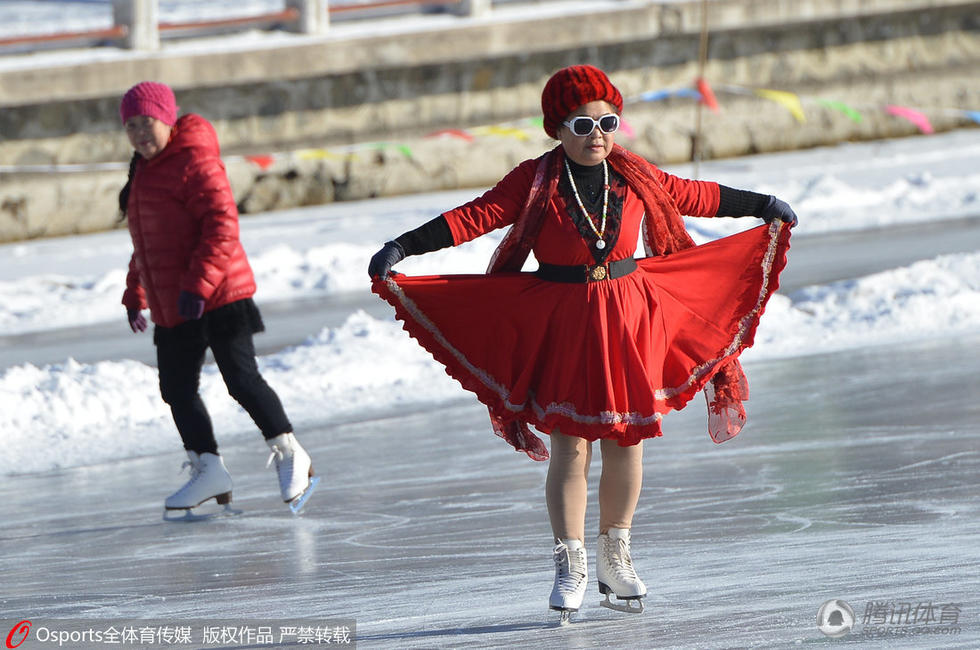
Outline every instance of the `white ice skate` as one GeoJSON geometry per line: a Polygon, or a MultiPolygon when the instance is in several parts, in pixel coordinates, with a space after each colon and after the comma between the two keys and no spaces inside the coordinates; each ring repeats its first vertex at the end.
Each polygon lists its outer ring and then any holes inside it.
{"type": "Polygon", "coordinates": [[[267,463],[267,467],[275,462],[283,501],[288,504],[294,514],[298,513],[312,494],[320,480],[314,473],[310,456],[300,444],[292,433],[285,433],[267,441],[272,452],[267,463]]]}
{"type": "Polygon", "coordinates": [[[559,625],[566,625],[570,620],[570,614],[580,609],[584,598],[587,582],[587,560],[585,548],[581,541],[573,539],[563,541],[559,539],[554,549],[555,575],[555,580],[549,603],[550,608],[560,612],[559,625]]]}
{"type": "Polygon", "coordinates": [[[232,480],[220,455],[205,452],[201,454],[187,450],[188,459],[181,467],[190,467],[190,478],[186,484],[165,500],[164,521],[191,521],[229,514],[240,514],[240,511],[232,509],[230,505],[232,494],[232,480]],[[225,508],[217,513],[194,513],[192,509],[213,498],[225,508]],[[183,511],[181,516],[174,516],[175,511],[183,511]]]}
{"type": "Polygon", "coordinates": [[[610,528],[607,534],[600,534],[598,538],[597,559],[597,578],[600,592],[607,597],[599,605],[615,610],[630,613],[639,613],[643,611],[642,599],[647,593],[646,587],[637,575],[632,563],[630,553],[630,529],[610,528]],[[622,604],[610,601],[610,594],[616,595],[617,600],[626,601],[622,604]]]}

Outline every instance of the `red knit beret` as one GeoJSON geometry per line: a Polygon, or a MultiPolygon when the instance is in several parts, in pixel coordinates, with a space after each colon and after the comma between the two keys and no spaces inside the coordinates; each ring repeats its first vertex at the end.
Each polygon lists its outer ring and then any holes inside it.
{"type": "Polygon", "coordinates": [[[577,65],[564,68],[553,74],[544,87],[541,100],[544,119],[544,129],[549,136],[558,139],[558,130],[568,115],[581,106],[592,101],[606,101],[616,108],[617,113],[622,113],[623,101],[621,93],[610,81],[603,71],[591,65],[577,65]]]}
{"type": "Polygon", "coordinates": [[[126,92],[120,104],[120,114],[123,124],[132,116],[144,115],[152,117],[172,126],[176,123],[178,108],[173,91],[170,87],[162,83],[145,81],[135,85],[126,92]]]}

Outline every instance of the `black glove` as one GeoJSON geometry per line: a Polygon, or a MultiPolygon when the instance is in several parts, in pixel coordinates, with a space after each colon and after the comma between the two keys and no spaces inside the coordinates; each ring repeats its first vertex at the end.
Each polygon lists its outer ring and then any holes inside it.
{"type": "Polygon", "coordinates": [[[798,217],[788,204],[774,196],[770,195],[761,209],[756,216],[760,217],[768,224],[777,219],[789,225],[790,229],[798,224],[798,217]]]}
{"type": "Polygon", "coordinates": [[[127,317],[131,328],[134,333],[144,332],[147,328],[147,321],[140,309],[127,309],[127,317]]]}
{"type": "Polygon", "coordinates": [[[392,267],[405,257],[405,252],[401,245],[394,241],[390,241],[370,259],[368,271],[369,275],[372,279],[377,278],[384,280],[388,277],[392,267]]]}
{"type": "Polygon", "coordinates": [[[201,318],[204,312],[206,301],[201,297],[191,292],[181,290],[178,299],[178,315],[185,320],[197,320],[201,318]]]}

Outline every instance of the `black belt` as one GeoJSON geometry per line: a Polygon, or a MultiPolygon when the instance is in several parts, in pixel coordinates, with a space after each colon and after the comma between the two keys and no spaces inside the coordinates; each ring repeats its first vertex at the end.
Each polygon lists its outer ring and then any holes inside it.
{"type": "Polygon", "coordinates": [[[628,275],[638,267],[635,258],[626,258],[620,260],[592,265],[573,265],[569,266],[540,263],[535,275],[540,279],[553,282],[572,283],[586,283],[614,279],[628,275]]]}

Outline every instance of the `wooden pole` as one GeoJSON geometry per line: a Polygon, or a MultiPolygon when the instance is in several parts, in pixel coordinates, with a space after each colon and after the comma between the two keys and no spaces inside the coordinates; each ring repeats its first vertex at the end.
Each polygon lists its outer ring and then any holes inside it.
{"type": "MultiPolygon", "coordinates": [[[[701,0],[701,23],[698,62],[698,79],[704,79],[708,49],[708,0],[701,0]]],[[[702,119],[704,104],[703,100],[696,103],[696,122],[692,150],[692,160],[694,168],[693,176],[696,180],[699,176],[699,169],[703,151],[702,146],[702,119]]]]}

